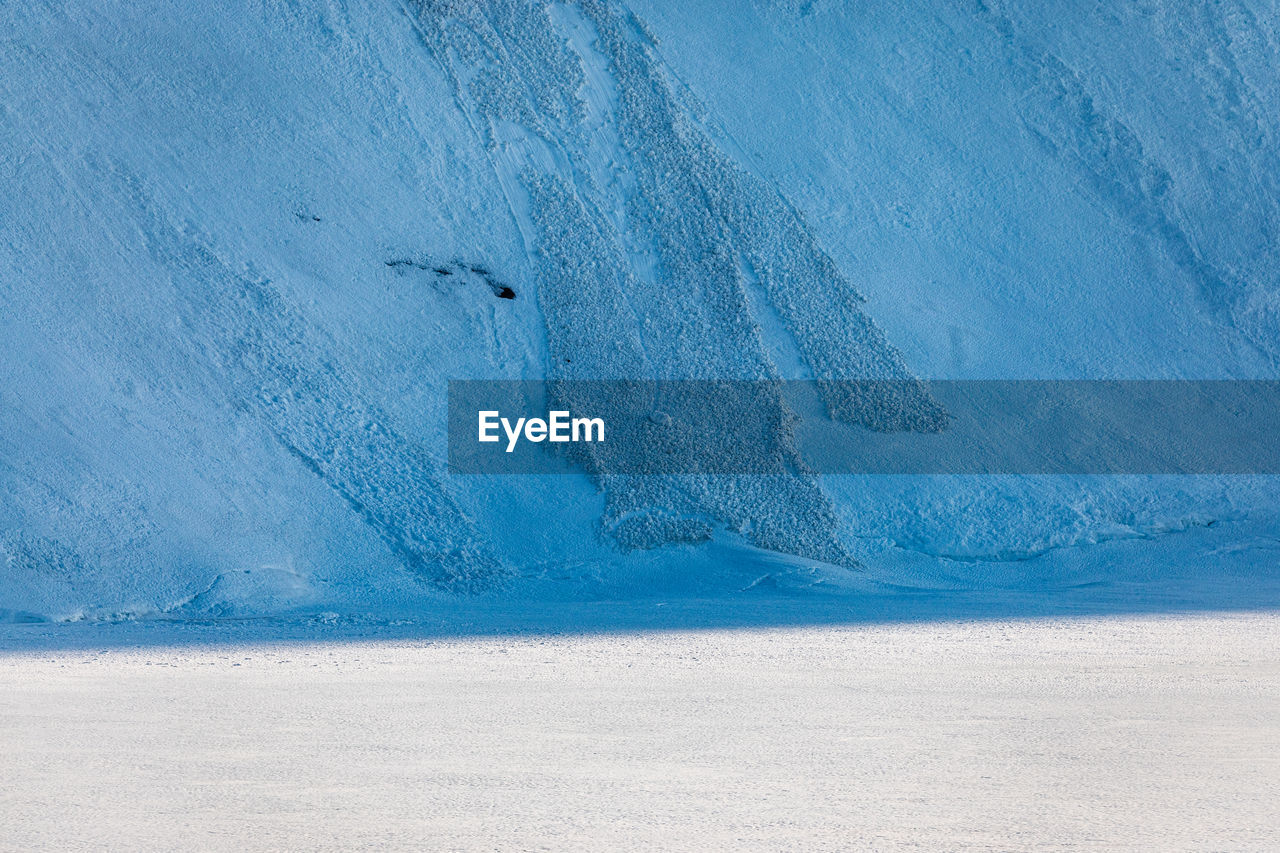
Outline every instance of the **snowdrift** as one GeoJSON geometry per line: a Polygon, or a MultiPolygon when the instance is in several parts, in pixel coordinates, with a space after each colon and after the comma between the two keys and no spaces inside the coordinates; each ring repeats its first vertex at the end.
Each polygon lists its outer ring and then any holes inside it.
{"type": "Polygon", "coordinates": [[[1280,352],[1280,36],[1275,17],[1242,2],[1110,12],[1082,4],[951,4],[523,2],[353,1],[324,4],[13,4],[0,11],[0,176],[0,616],[6,621],[149,615],[237,616],[332,607],[407,608],[437,596],[512,591],[530,583],[569,596],[736,588],[767,551],[794,576],[838,586],[868,576],[903,584],[1038,582],[1025,561],[1057,549],[1245,520],[1264,539],[1280,499],[1272,478],[817,477],[791,465],[769,477],[651,478],[570,470],[552,477],[451,477],[444,464],[447,379],[896,379],[913,390],[890,398],[821,400],[829,415],[871,428],[933,429],[942,413],[918,378],[1274,378],[1280,352]]]}

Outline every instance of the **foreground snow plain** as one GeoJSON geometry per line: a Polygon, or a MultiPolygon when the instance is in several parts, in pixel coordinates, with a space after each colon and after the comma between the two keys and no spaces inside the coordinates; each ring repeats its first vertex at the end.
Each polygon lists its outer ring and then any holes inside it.
{"type": "Polygon", "coordinates": [[[0,849],[366,849],[529,850],[672,849],[939,849],[1266,850],[1280,818],[1280,584],[1273,524],[1234,522],[1143,538],[1116,538],[994,566],[951,560],[940,574],[936,558],[882,566],[857,578],[756,552],[705,547],[706,567],[689,577],[688,559],[565,595],[559,575],[497,594],[349,613],[297,611],[284,617],[160,618],[0,625],[0,849]]]}
{"type": "MultiPolygon", "coordinates": [[[[1280,619],[1265,613],[911,621],[690,631],[465,633],[456,622],[434,634],[391,626],[127,624],[86,627],[8,626],[0,665],[0,849],[348,849],[354,846],[461,850],[736,849],[1269,849],[1279,822],[1280,619]]],[[[757,601],[755,614],[780,622],[795,602],[757,601]]],[[[590,605],[563,606],[559,619],[588,624],[590,605]]],[[[660,604],[628,605],[637,621],[654,618],[660,604]]],[[[688,603],[673,623],[697,615],[688,603]]]]}

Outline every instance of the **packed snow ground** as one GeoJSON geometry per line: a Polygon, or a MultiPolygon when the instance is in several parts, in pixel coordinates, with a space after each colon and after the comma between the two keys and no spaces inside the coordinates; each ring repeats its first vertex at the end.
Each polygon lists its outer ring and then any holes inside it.
{"type": "MultiPolygon", "coordinates": [[[[640,633],[540,632],[469,636],[457,632],[316,643],[315,626],[294,628],[295,641],[255,640],[291,632],[242,626],[234,631],[178,625],[61,626],[51,648],[49,627],[4,628],[6,652],[0,662],[0,849],[275,850],[376,848],[465,850],[738,849],[778,850],[943,849],[1265,850],[1273,848],[1280,812],[1280,619],[1269,613],[1149,618],[1007,619],[640,633]]],[[[590,621],[578,604],[562,608],[560,622],[590,621]]],[[[788,603],[764,601],[779,622],[788,603]]]]}

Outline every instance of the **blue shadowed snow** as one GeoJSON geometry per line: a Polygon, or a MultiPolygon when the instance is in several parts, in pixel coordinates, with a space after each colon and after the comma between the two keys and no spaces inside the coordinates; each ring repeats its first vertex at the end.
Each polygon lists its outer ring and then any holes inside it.
{"type": "MultiPolygon", "coordinates": [[[[1265,3],[931,3],[757,2],[340,0],[317,8],[229,4],[28,3],[0,7],[0,13],[0,621],[163,616],[186,619],[322,612],[408,614],[475,601],[695,598],[829,590],[847,604],[901,591],[977,590],[1028,604],[1041,591],[1103,585],[1100,609],[1270,606],[1280,487],[1267,477],[818,477],[798,467],[788,438],[760,451],[784,462],[771,478],[648,479],[604,471],[543,477],[456,477],[445,471],[445,382],[461,378],[1277,378],[1280,346],[1280,17],[1265,3]],[[1121,591],[1150,582],[1162,592],[1124,606],[1121,591]]],[[[814,399],[812,412],[875,428],[933,429],[943,415],[924,384],[889,397],[814,399]]],[[[781,416],[798,404],[778,397],[759,401],[781,416]]]]}

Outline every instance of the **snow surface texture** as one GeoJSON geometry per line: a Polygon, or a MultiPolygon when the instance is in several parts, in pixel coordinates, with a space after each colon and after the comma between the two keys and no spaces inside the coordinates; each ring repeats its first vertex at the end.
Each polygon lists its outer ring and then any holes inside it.
{"type": "MultiPolygon", "coordinates": [[[[739,566],[774,565],[762,575],[849,585],[851,569],[892,584],[1019,586],[1058,570],[1028,563],[1064,549],[1234,524],[1243,548],[1269,547],[1280,497],[1270,478],[819,478],[807,475],[785,445],[761,451],[784,461],[775,477],[647,480],[600,471],[549,478],[451,478],[444,469],[444,384],[449,378],[1274,377],[1280,358],[1280,19],[1274,3],[1140,4],[1117,11],[1088,4],[754,2],[349,2],[239,5],[32,3],[0,7],[0,503],[0,619],[234,615],[358,606],[409,608],[438,594],[549,585],[560,594],[664,593],[702,583],[740,585],[739,566]]],[[[935,429],[940,413],[922,385],[899,399],[824,399],[831,415],[874,428],[935,429]]]]}
{"type": "Polygon", "coordinates": [[[0,773],[5,781],[0,849],[432,850],[1271,850],[1280,815],[1277,705],[1280,701],[1280,622],[1270,613],[1186,617],[881,624],[582,636],[518,636],[226,644],[226,627],[151,622],[23,628],[79,637],[86,646],[57,653],[40,647],[0,656],[0,773]]]}

